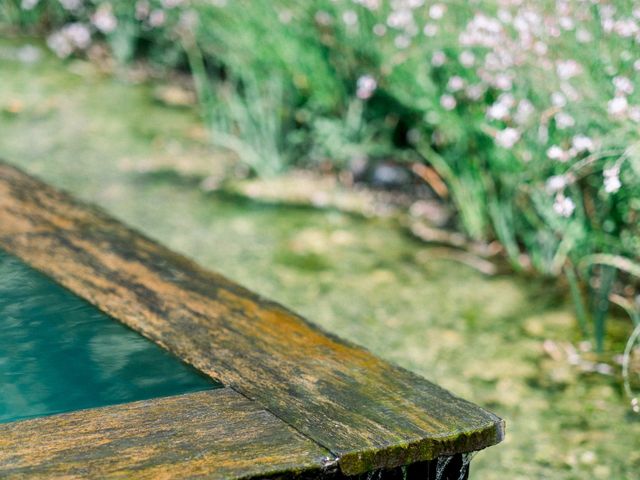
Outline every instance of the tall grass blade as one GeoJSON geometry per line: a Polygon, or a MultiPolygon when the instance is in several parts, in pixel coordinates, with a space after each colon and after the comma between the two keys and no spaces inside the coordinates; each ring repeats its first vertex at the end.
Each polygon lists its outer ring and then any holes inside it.
{"type": "Polygon", "coordinates": [[[583,336],[588,337],[589,335],[589,319],[582,292],[579,285],[578,279],[575,273],[573,266],[567,265],[564,269],[565,274],[569,284],[570,291],[577,317],[579,326],[583,336]]]}
{"type": "Polygon", "coordinates": [[[597,289],[593,301],[592,305],[594,324],[594,338],[597,352],[601,354],[604,350],[604,340],[606,333],[606,320],[609,308],[609,298],[617,272],[616,268],[606,265],[600,266],[600,284],[597,289]]]}

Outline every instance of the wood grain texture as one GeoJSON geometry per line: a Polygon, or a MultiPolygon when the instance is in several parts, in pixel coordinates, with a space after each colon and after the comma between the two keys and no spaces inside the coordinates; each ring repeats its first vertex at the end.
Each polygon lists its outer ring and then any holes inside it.
{"type": "Polygon", "coordinates": [[[327,451],[237,392],[227,388],[80,411],[0,425],[0,477],[4,479],[35,478],[115,478],[158,479],[207,477],[213,479],[245,478],[320,473],[327,451]]]}
{"type": "Polygon", "coordinates": [[[504,426],[501,419],[410,372],[383,361],[363,349],[326,334],[296,314],[241,287],[222,276],[205,269],[115,221],[99,209],[85,205],[10,166],[0,163],[0,246],[51,277],[91,303],[171,351],[200,370],[254,400],[337,456],[343,473],[352,474],[432,459],[442,455],[478,450],[502,441],[504,426]]]}

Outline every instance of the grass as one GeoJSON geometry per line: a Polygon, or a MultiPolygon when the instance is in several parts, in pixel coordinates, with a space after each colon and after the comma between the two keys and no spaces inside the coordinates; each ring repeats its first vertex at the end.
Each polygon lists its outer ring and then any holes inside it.
{"type": "Polygon", "coordinates": [[[0,23],[7,29],[47,34],[49,46],[61,56],[90,55],[95,45],[105,42],[120,61],[139,59],[192,73],[212,142],[233,152],[258,176],[272,176],[291,166],[330,166],[338,172],[363,159],[370,164],[392,159],[399,164],[425,163],[446,183],[450,201],[457,212],[456,227],[476,241],[498,240],[514,269],[562,279],[568,283],[580,324],[599,352],[604,348],[607,316],[612,301],[636,318],[640,251],[640,152],[638,133],[640,118],[640,86],[635,82],[640,66],[637,46],[640,12],[631,1],[593,3],[556,1],[440,3],[417,0],[303,1],[265,0],[123,1],[35,2],[11,0],[0,6],[0,23]]]}
{"type": "MultiPolygon", "coordinates": [[[[578,351],[582,360],[601,361],[584,349],[570,306],[552,280],[514,275],[488,276],[442,257],[441,250],[411,239],[391,222],[353,216],[334,210],[290,208],[202,192],[190,174],[198,169],[204,175],[218,165],[194,131],[202,130],[199,117],[192,109],[170,108],[154,100],[151,88],[104,76],[82,59],[62,62],[41,51],[39,62],[25,64],[10,52],[23,50],[25,44],[16,42],[14,51],[0,40],[0,156],[83,199],[96,203],[123,221],[173,249],[302,314],[325,329],[365,347],[502,416],[507,422],[507,439],[500,445],[478,453],[472,463],[472,478],[635,479],[640,469],[640,453],[632,440],[640,436],[640,417],[631,414],[624,396],[619,365],[613,362],[614,375],[597,374],[572,364],[566,357],[578,351]],[[177,163],[184,177],[166,168],[177,163]]],[[[629,323],[613,314],[608,320],[607,351],[622,353],[629,323]]],[[[629,384],[637,394],[639,383],[629,384]]]]}

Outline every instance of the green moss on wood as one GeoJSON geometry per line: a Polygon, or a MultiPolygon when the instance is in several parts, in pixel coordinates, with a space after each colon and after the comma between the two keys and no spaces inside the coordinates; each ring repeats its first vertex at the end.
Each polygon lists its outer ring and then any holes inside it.
{"type": "Polygon", "coordinates": [[[326,333],[280,305],[263,298],[173,252],[121,224],[96,208],[87,206],[8,165],[0,165],[0,245],[120,321],[138,331],[204,372],[252,399],[339,458],[340,468],[352,475],[379,468],[390,468],[413,461],[432,459],[441,454],[479,450],[502,440],[503,424],[499,418],[408,371],[383,361],[369,352],[326,333]]]}

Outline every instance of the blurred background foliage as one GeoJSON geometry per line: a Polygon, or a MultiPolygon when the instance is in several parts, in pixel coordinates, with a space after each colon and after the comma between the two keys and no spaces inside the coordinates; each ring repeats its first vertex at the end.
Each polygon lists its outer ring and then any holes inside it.
{"type": "Polygon", "coordinates": [[[640,7],[632,1],[487,1],[438,3],[421,0],[250,0],[4,0],[0,5],[0,23],[5,31],[46,36],[48,47],[60,57],[99,56],[104,44],[117,63],[144,61],[163,72],[181,72],[191,76],[211,143],[232,153],[253,175],[268,178],[298,166],[338,175],[346,171],[353,178],[384,164],[418,174],[406,177],[405,183],[425,182],[432,194],[456,212],[445,228],[464,232],[470,242],[500,245],[497,251],[515,270],[557,278],[570,291],[582,332],[602,351],[611,300],[626,312],[638,331],[638,279],[640,272],[640,84],[640,7]]]}

